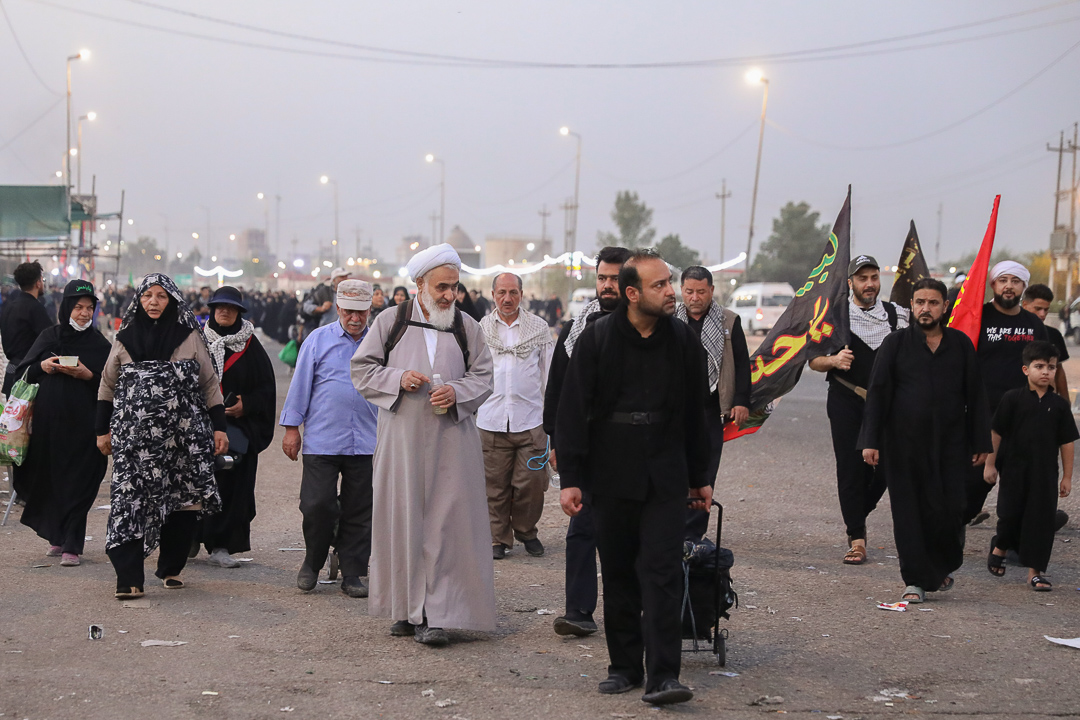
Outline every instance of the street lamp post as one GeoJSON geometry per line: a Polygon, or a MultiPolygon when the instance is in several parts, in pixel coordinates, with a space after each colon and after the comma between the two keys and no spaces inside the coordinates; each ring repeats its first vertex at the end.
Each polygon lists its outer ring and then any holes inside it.
{"type": "Polygon", "coordinates": [[[580,168],[582,141],[582,136],[578,133],[571,130],[564,125],[560,130],[560,134],[564,136],[574,136],[577,140],[575,171],[575,179],[574,200],[570,225],[568,229],[567,246],[565,249],[571,252],[576,251],[576,236],[578,224],[579,192],[580,168]]]}
{"type": "Polygon", "coordinates": [[[81,178],[82,148],[82,121],[85,120],[92,122],[96,119],[96,112],[91,111],[85,115],[79,116],[77,126],[77,193],[81,195],[81,178]]]}
{"type": "Polygon", "coordinates": [[[339,213],[338,190],[338,182],[326,175],[319,177],[322,184],[332,183],[334,190],[334,239],[333,241],[335,266],[338,262],[339,228],[339,213]]]}
{"type": "Polygon", "coordinates": [[[429,163],[437,162],[440,166],[440,208],[439,231],[439,243],[444,242],[445,234],[444,235],[445,225],[445,162],[440,158],[430,153],[425,156],[425,160],[429,163]]]}
{"type": "Polygon", "coordinates": [[[752,201],[745,262],[744,280],[748,276],[751,263],[751,247],[754,231],[754,223],[756,207],[756,200],[759,180],[763,140],[765,125],[769,85],[769,81],[760,70],[752,70],[747,73],[746,78],[748,82],[764,84],[764,88],[755,174],[752,196],[752,201]]]}
{"type": "Polygon", "coordinates": [[[65,181],[66,185],[70,188],[71,182],[71,175],[70,160],[72,153],[71,136],[71,100],[72,96],[71,77],[71,62],[74,60],[88,60],[90,56],[90,50],[83,49],[73,56],[68,56],[66,63],[66,137],[67,140],[65,151],[66,163],[65,168],[66,172],[65,181]]]}

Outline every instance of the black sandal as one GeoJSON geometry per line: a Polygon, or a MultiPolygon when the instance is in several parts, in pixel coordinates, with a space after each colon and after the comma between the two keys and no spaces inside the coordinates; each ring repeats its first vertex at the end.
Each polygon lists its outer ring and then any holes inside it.
{"type": "Polygon", "coordinates": [[[987,561],[987,567],[989,572],[996,577],[1003,577],[1005,573],[1006,563],[1005,564],[1006,557],[997,555],[993,552],[996,547],[996,535],[991,539],[990,550],[987,561]]]}
{"type": "Polygon", "coordinates": [[[1035,592],[1047,592],[1052,590],[1052,583],[1046,578],[1040,575],[1034,575],[1029,581],[1029,582],[1035,592]]]}

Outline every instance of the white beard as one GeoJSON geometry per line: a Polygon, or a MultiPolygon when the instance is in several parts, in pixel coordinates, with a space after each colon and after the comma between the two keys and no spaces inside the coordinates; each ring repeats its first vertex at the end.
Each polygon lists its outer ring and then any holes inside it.
{"type": "Polygon", "coordinates": [[[422,300],[423,308],[428,312],[428,323],[439,330],[445,331],[449,331],[453,326],[455,316],[456,308],[453,304],[448,308],[444,310],[439,308],[434,299],[430,294],[426,284],[422,291],[422,300]]]}

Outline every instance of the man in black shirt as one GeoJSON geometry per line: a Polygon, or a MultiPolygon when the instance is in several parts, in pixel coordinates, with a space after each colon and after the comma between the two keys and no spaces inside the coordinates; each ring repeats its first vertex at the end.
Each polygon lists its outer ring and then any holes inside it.
{"type": "Polygon", "coordinates": [[[642,701],[656,705],[687,702],[694,694],[678,680],[681,662],[682,551],[688,493],[694,509],[708,509],[713,491],[704,478],[709,454],[704,411],[708,377],[704,348],[687,325],[674,319],[675,294],[668,265],[652,250],[638,250],[626,261],[618,277],[623,301],[615,311],[586,327],[579,339],[567,371],[559,407],[556,434],[562,480],[560,505],[570,517],[581,512],[583,491],[590,491],[604,583],[604,609],[610,676],[598,686],[602,694],[624,693],[647,682],[642,701]]]}
{"type": "MultiPolygon", "coordinates": [[[[706,419],[710,450],[709,464],[706,471],[706,480],[710,486],[715,487],[724,444],[724,426],[730,421],[740,425],[749,417],[751,374],[748,351],[739,316],[723,308],[713,298],[714,290],[712,273],[702,266],[692,266],[685,269],[681,276],[681,289],[683,304],[676,308],[676,317],[687,323],[701,342],[707,353],[709,378],[709,390],[705,406],[706,419]]],[[[709,511],[688,510],[686,539],[696,541],[701,539],[707,530],[709,511]]]]}
{"type": "MultiPolygon", "coordinates": [[[[589,303],[573,321],[564,324],[558,338],[549,369],[544,401],[543,426],[551,442],[551,458],[557,470],[557,456],[555,440],[559,404],[566,371],[576,342],[588,324],[616,309],[620,302],[618,276],[623,264],[630,255],[630,251],[620,247],[605,247],[598,253],[596,271],[596,299],[589,303]]],[[[596,542],[589,496],[585,494],[583,501],[582,510],[570,519],[566,539],[565,580],[566,612],[554,620],[554,631],[560,635],[588,636],[598,629],[592,615],[597,605],[598,591],[596,557],[596,542]]]]}
{"type": "MultiPolygon", "coordinates": [[[[1021,299],[1030,277],[1029,271],[1021,264],[1013,261],[1001,261],[990,270],[989,279],[993,295],[993,300],[983,306],[980,335],[976,350],[986,391],[990,414],[992,418],[1004,394],[1014,388],[1027,386],[1027,379],[1023,372],[1022,352],[1025,346],[1033,340],[1049,340],[1044,325],[1037,316],[1021,307],[1021,299]]],[[[997,481],[997,471],[991,462],[971,471],[966,485],[967,497],[964,520],[972,524],[978,524],[990,516],[982,511],[987,496],[997,481]]]]}
{"type": "Polygon", "coordinates": [[[1054,327],[1044,324],[1054,297],[1053,292],[1048,286],[1041,284],[1035,284],[1025,288],[1021,305],[1023,309],[1034,314],[1043,322],[1049,341],[1053,343],[1058,352],[1058,364],[1053,386],[1057,394],[1068,401],[1070,396],[1067,380],[1063,366],[1064,362],[1070,358],[1062,333],[1054,327]]]}
{"type": "Polygon", "coordinates": [[[849,548],[843,560],[844,564],[859,565],[866,563],[866,518],[875,509],[886,488],[884,470],[864,463],[856,444],[862,423],[869,380],[877,351],[887,335],[899,328],[908,327],[909,310],[879,299],[880,285],[878,262],[871,256],[859,255],[851,261],[848,269],[850,290],[849,309],[851,345],[834,355],[813,357],[808,364],[813,371],[826,372],[829,385],[827,405],[835,458],[839,501],[847,531],[849,548]]]}
{"type": "Polygon", "coordinates": [[[20,289],[12,292],[0,309],[0,338],[8,363],[2,388],[3,394],[8,394],[16,379],[15,371],[42,331],[54,324],[39,299],[44,292],[43,269],[38,261],[20,264],[14,271],[14,278],[20,289]]]}

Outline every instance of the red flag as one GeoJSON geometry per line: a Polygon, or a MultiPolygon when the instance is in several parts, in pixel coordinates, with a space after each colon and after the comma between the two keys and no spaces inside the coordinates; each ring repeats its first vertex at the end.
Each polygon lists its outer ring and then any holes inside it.
{"type": "Polygon", "coordinates": [[[989,223],[979,251],[956,299],[948,326],[966,333],[977,349],[981,330],[981,319],[985,296],[988,270],[996,233],[996,226],[1000,194],[995,198],[989,223]]]}

